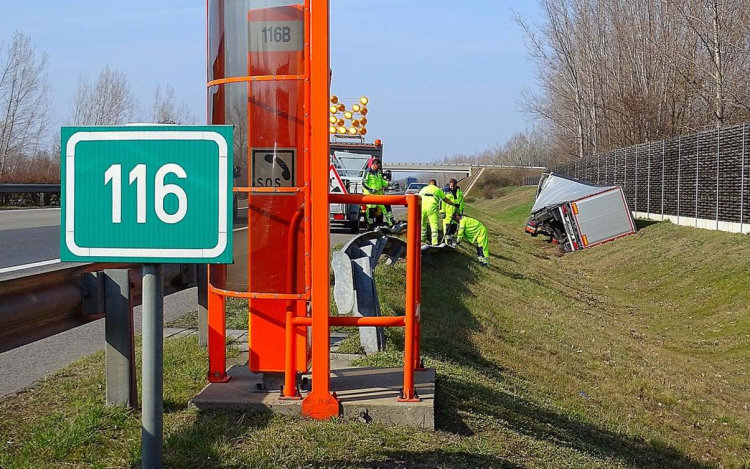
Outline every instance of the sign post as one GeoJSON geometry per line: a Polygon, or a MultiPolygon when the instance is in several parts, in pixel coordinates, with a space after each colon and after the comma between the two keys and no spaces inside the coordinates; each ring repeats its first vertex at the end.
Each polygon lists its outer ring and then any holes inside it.
{"type": "Polygon", "coordinates": [[[142,391],[143,395],[142,416],[142,468],[162,468],[163,404],[163,277],[161,264],[144,264],[142,273],[143,277],[142,326],[142,391]]]}
{"type": "Polygon", "coordinates": [[[127,126],[123,127],[63,127],[61,134],[63,152],[61,200],[61,261],[143,263],[142,420],[142,468],[161,468],[163,443],[163,263],[227,264],[232,262],[232,189],[233,147],[231,126],[127,126]]]}

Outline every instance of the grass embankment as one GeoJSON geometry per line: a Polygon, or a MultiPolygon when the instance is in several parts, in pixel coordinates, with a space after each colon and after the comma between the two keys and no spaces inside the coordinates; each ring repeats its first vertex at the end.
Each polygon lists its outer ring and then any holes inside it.
{"type": "MultiPolygon", "coordinates": [[[[750,379],[747,374],[750,351],[750,245],[746,237],[674,226],[667,223],[651,224],[635,235],[583,252],[561,256],[554,247],[521,232],[534,189],[514,189],[475,204],[468,211],[485,222],[491,233],[492,267],[478,267],[471,249],[426,260],[423,265],[423,351],[428,365],[438,368],[437,433],[343,422],[298,421],[279,416],[227,413],[198,414],[185,409],[188,398],[203,386],[206,357],[191,338],[167,342],[165,396],[166,461],[171,467],[347,467],[564,467],[577,468],[748,467],[750,463],[750,379]]],[[[79,362],[27,392],[0,402],[0,467],[125,466],[137,464],[139,447],[139,415],[103,407],[102,355],[79,362]]],[[[396,268],[376,270],[384,313],[403,313],[403,263],[396,268]]],[[[370,364],[399,365],[402,331],[389,329],[391,351],[363,360],[370,364]]]]}
{"type": "MultiPolygon", "coordinates": [[[[248,325],[248,301],[245,299],[229,297],[226,300],[226,329],[230,330],[233,329],[238,330],[247,329],[248,325]]],[[[197,329],[198,327],[198,311],[196,310],[170,321],[166,325],[167,327],[197,329]]]]}

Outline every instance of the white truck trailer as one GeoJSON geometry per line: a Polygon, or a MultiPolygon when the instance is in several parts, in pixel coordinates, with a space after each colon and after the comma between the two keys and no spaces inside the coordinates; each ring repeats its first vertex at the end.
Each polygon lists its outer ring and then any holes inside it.
{"type": "Polygon", "coordinates": [[[596,186],[561,175],[552,173],[542,175],[537,189],[536,200],[531,211],[531,217],[526,226],[526,232],[534,236],[541,234],[549,236],[552,241],[560,244],[566,252],[570,252],[589,248],[637,232],[632,214],[627,205],[622,188],[618,186],[596,186]]]}

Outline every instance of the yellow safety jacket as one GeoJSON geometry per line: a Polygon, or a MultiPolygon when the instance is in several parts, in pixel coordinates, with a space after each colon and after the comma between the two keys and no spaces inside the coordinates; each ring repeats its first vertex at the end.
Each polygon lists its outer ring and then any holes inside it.
{"type": "Polygon", "coordinates": [[[455,191],[455,195],[447,188],[443,190],[447,199],[455,203],[459,207],[454,207],[444,203],[441,206],[441,212],[445,213],[447,214],[446,219],[449,219],[456,210],[463,215],[465,207],[464,197],[463,193],[458,186],[455,191]]]}
{"type": "Polygon", "coordinates": [[[457,236],[458,240],[466,239],[470,244],[477,243],[480,245],[487,243],[487,228],[479,221],[471,217],[463,216],[460,221],[457,236]]]}
{"type": "Polygon", "coordinates": [[[369,168],[366,172],[362,182],[363,190],[363,194],[371,194],[380,195],[384,194],[386,188],[388,187],[389,183],[385,178],[381,170],[376,171],[369,168]]]}
{"type": "Polygon", "coordinates": [[[445,199],[446,195],[442,190],[435,185],[429,185],[421,189],[419,193],[422,203],[422,212],[428,212],[437,211],[439,206],[439,202],[445,199]]]}

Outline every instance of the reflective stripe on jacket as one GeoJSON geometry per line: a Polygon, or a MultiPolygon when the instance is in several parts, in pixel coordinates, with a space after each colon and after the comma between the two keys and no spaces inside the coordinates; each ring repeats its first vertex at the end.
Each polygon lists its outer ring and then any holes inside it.
{"type": "Polygon", "coordinates": [[[422,188],[419,194],[422,200],[422,208],[423,212],[434,210],[437,210],[438,208],[439,201],[445,199],[446,195],[441,189],[434,185],[429,185],[423,188],[422,188]]]}

